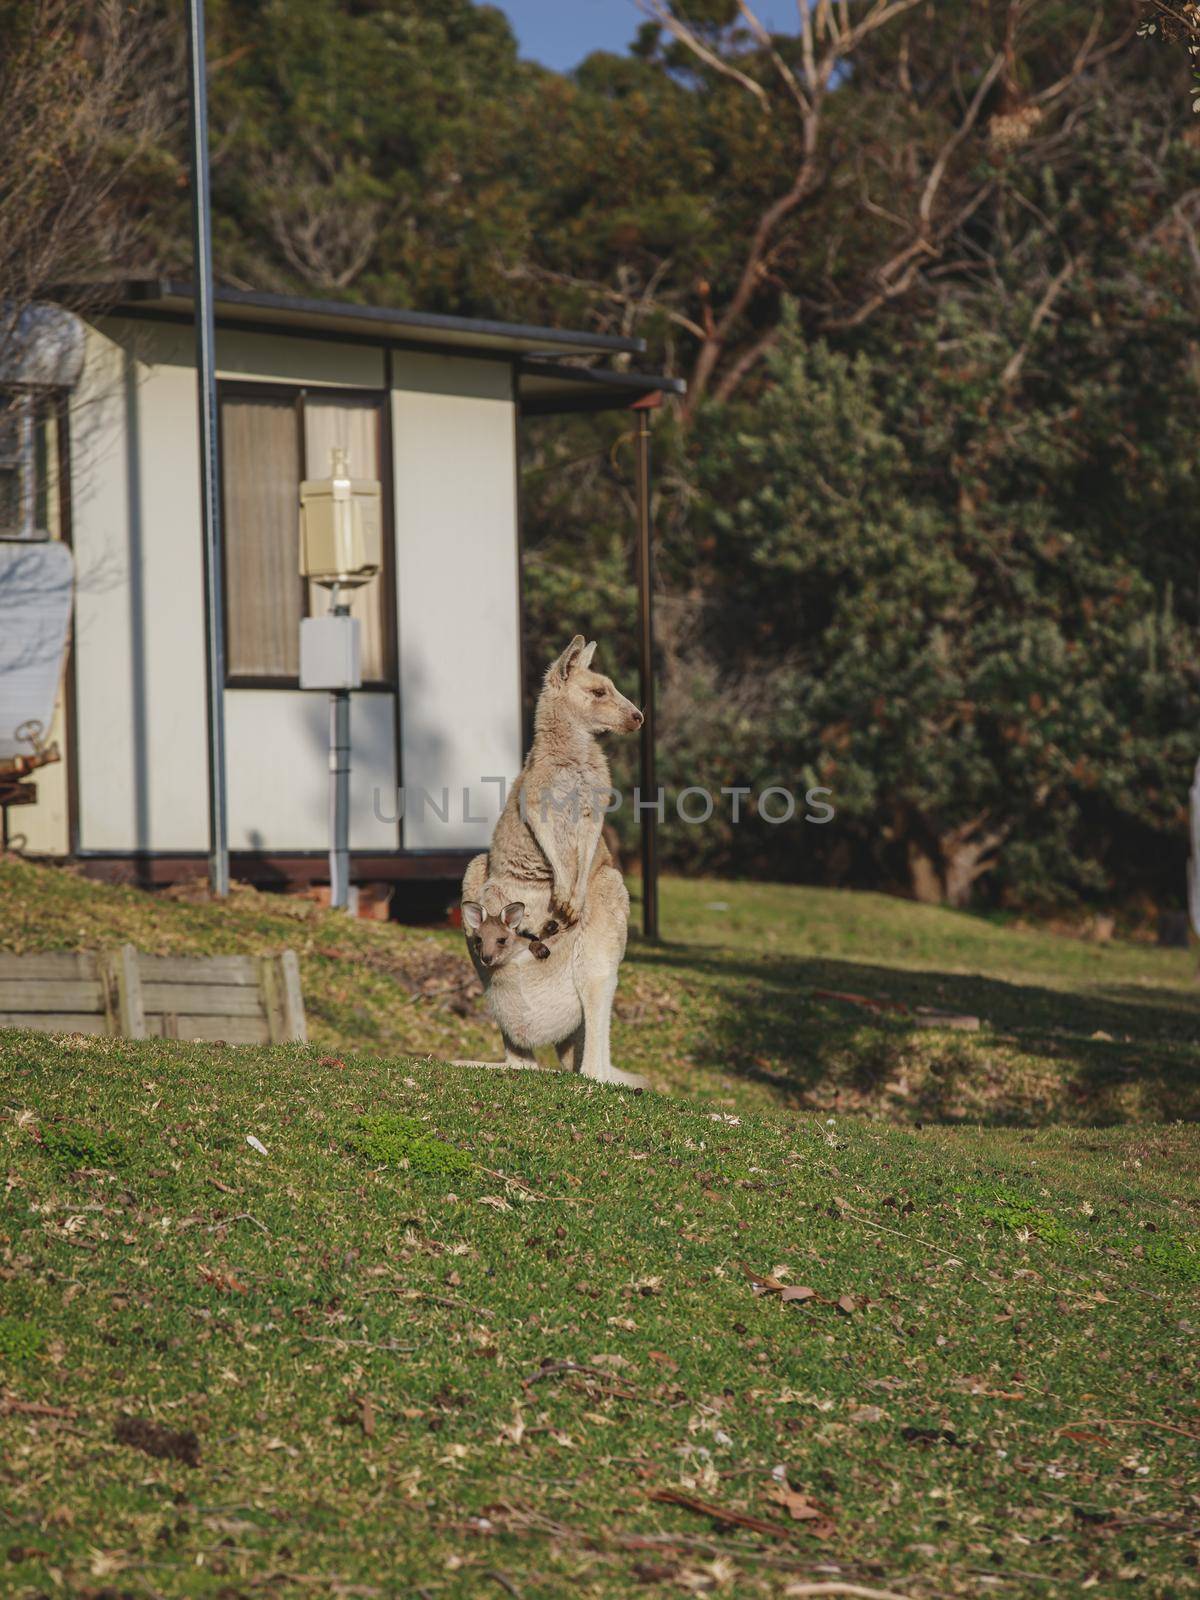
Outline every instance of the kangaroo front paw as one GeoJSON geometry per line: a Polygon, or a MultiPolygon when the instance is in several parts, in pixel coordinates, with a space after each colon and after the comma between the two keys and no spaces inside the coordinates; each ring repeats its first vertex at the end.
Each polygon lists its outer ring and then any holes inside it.
{"type": "Polygon", "coordinates": [[[552,937],[559,932],[559,924],[555,919],[550,919],[545,924],[541,931],[541,939],[547,939],[552,937]]]}
{"type": "Polygon", "coordinates": [[[549,959],[551,952],[547,945],[538,940],[532,940],[529,947],[532,954],[537,960],[542,961],[549,959]]]}

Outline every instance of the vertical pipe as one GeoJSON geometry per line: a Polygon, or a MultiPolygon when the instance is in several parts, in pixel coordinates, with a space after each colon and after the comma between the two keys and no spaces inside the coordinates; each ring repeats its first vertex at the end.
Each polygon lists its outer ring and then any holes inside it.
{"type": "Polygon", "coordinates": [[[650,942],[659,940],[657,840],[657,786],[655,750],[653,587],[650,461],[650,407],[643,403],[637,407],[637,507],[638,511],[637,570],[639,610],[639,671],[641,706],[643,711],[640,757],[642,890],[643,898],[643,933],[650,942]]]}
{"type": "Polygon", "coordinates": [[[194,274],[194,304],[201,467],[201,498],[204,544],[210,885],[215,896],[228,895],[229,871],[224,702],[224,636],[221,564],[219,481],[211,223],[208,144],[204,0],[186,0],[194,274]]]}
{"type": "MultiPolygon", "coordinates": [[[[330,756],[330,805],[331,839],[330,862],[330,904],[333,909],[348,910],[350,901],[349,869],[350,753],[350,727],[351,705],[349,689],[331,691],[330,756]]],[[[340,602],[335,588],[331,610],[336,616],[349,616],[349,607],[340,602]]]]}

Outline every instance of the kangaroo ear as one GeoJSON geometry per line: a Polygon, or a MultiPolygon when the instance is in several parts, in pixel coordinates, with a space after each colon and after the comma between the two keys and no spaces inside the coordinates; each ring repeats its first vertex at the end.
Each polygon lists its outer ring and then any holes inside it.
{"type": "Polygon", "coordinates": [[[517,929],[524,915],[526,905],[522,902],[514,902],[505,907],[501,915],[503,923],[512,930],[517,929]]]}
{"type": "Polygon", "coordinates": [[[598,645],[594,641],[587,644],[578,657],[578,667],[581,669],[589,669],[598,645]]]}
{"type": "Polygon", "coordinates": [[[576,635],[563,653],[551,666],[547,676],[565,681],[577,664],[580,656],[585,648],[586,641],[582,635],[576,635]]]}
{"type": "Polygon", "coordinates": [[[485,915],[483,907],[477,903],[465,902],[462,905],[462,915],[465,926],[473,932],[477,932],[485,919],[485,915]]]}

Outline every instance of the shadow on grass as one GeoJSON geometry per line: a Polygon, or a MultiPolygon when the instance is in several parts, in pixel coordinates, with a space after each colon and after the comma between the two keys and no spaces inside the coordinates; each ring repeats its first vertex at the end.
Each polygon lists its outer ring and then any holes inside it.
{"type": "Polygon", "coordinates": [[[666,945],[638,950],[635,959],[646,971],[677,974],[704,1014],[688,1047],[696,1065],[762,1083],[792,1103],[829,1105],[831,1094],[855,1110],[882,1110],[900,1120],[976,1120],[994,1124],[1031,1124],[1051,1118],[1079,1123],[1188,1119],[1200,1116],[1200,998],[1136,985],[1102,986],[1081,994],[1029,983],[936,971],[916,971],[817,957],[748,956],[709,947],[666,945]],[[979,1033],[917,1028],[912,1016],[885,1008],[876,1011],[820,994],[833,990],[904,1006],[979,1016],[979,1033]]]}

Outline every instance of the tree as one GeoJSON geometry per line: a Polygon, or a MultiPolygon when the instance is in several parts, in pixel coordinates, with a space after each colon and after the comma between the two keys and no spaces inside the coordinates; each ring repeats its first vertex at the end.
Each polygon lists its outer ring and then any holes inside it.
{"type": "Polygon", "coordinates": [[[868,0],[860,5],[801,0],[799,35],[771,35],[748,0],[638,0],[649,20],[632,63],[599,58],[579,71],[575,102],[555,107],[554,135],[533,188],[587,209],[593,238],[621,220],[601,278],[576,230],[542,228],[520,274],[574,292],[599,315],[627,319],[660,341],[669,329],[689,384],[685,422],[710,398],[726,402],[757,376],[778,334],[781,301],[790,294],[812,334],[852,331],[894,304],[924,304],[957,277],[977,273],[999,241],[987,236],[1006,199],[1012,170],[1044,164],[1096,89],[1104,66],[1132,42],[1134,14],[1123,0],[1097,6],[1047,0],[868,0]],[[588,140],[572,139],[571,111],[587,124],[588,140]],[[565,187],[543,169],[565,159],[565,187]]]}
{"type": "Polygon", "coordinates": [[[1039,297],[1019,281],[971,302],[949,301],[912,336],[903,362],[882,339],[853,356],[807,342],[794,315],[770,361],[772,382],[732,442],[723,428],[699,429],[695,468],[710,512],[708,596],[723,596],[707,617],[706,648],[723,662],[726,680],[768,680],[776,710],[758,731],[760,770],[813,777],[834,790],[840,831],[860,864],[901,880],[917,898],[968,905],[988,876],[1021,903],[1170,883],[1183,864],[1182,818],[1200,708],[1194,560],[1188,543],[1161,530],[1193,526],[1196,474],[1188,441],[1200,384],[1181,329],[1191,323],[1189,263],[1146,229],[1142,279],[1129,273],[1127,220],[1144,202],[1096,118],[1091,184],[1075,193],[1076,244],[1093,252],[1029,341],[1039,297]]]}
{"type": "Polygon", "coordinates": [[[11,335],[25,307],[48,297],[86,307],[104,299],[103,279],[136,263],[148,236],[143,193],[164,165],[163,144],[178,105],[170,68],[177,60],[162,24],[148,8],[126,8],[111,0],[82,9],[68,0],[5,0],[0,6],[0,34],[5,42],[0,62],[0,104],[4,109],[3,156],[0,162],[0,347],[11,335]]]}

